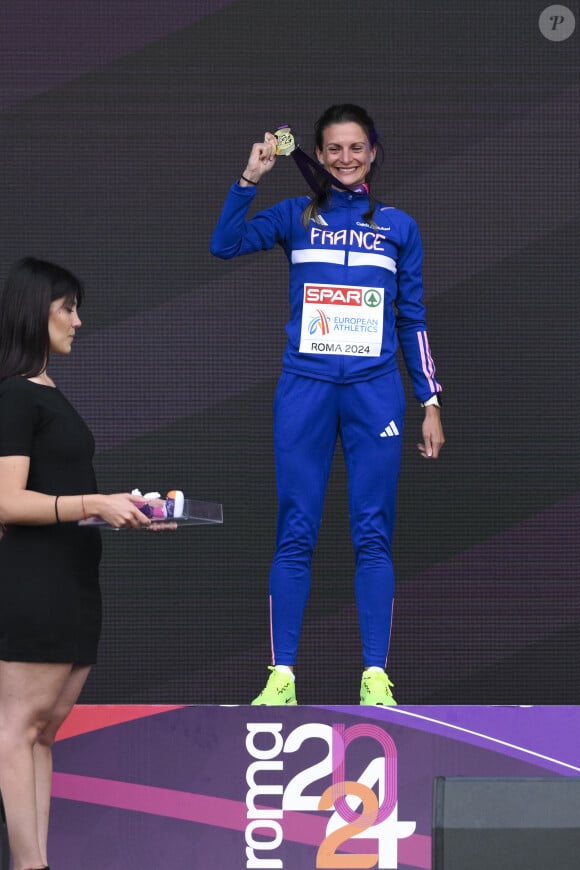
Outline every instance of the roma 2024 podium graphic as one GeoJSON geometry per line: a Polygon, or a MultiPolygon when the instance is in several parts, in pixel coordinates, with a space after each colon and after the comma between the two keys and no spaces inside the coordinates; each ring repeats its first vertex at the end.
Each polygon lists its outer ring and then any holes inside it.
{"type": "Polygon", "coordinates": [[[239,707],[143,706],[77,707],[56,747],[51,852],[56,867],[60,856],[89,870],[176,866],[222,870],[286,870],[430,868],[454,868],[454,852],[468,849],[469,866],[520,867],[515,856],[527,854],[525,868],[535,870],[535,858],[548,866],[573,869],[566,855],[579,855],[580,759],[580,709],[575,707],[408,707],[404,708],[304,707],[289,709],[239,707]],[[474,782],[472,797],[459,801],[462,818],[445,820],[445,811],[435,805],[438,781],[448,784],[474,782]],[[478,805],[477,787],[483,783],[492,790],[478,805]],[[477,826],[468,815],[469,803],[476,806],[477,826]],[[507,787],[516,787],[515,796],[505,797],[507,787]],[[441,830],[437,830],[436,815],[444,817],[441,830]]]}

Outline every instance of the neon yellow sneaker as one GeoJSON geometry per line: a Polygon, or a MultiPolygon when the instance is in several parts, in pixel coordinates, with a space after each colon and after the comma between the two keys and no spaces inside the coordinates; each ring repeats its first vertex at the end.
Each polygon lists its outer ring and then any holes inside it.
{"type": "Polygon", "coordinates": [[[387,706],[397,706],[397,703],[392,694],[391,689],[394,685],[384,671],[378,670],[365,670],[362,675],[360,691],[360,705],[387,706]]]}
{"type": "Polygon", "coordinates": [[[251,703],[251,705],[270,705],[274,706],[297,705],[295,690],[295,683],[291,675],[285,672],[278,671],[274,666],[268,666],[271,673],[265,687],[262,691],[251,703]]]}

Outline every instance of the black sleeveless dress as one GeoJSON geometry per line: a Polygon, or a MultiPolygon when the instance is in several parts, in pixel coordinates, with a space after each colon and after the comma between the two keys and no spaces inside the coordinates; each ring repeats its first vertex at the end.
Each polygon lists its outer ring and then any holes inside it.
{"type": "MultiPolygon", "coordinates": [[[[101,626],[101,600],[98,571],[101,554],[101,539],[99,529],[79,527],[76,522],[41,526],[7,525],[0,541],[0,660],[88,664],[95,663],[101,626]]],[[[94,441],[92,434],[78,413],[58,389],[29,381],[22,377],[12,377],[0,382],[0,456],[18,455],[31,457],[27,489],[51,495],[79,495],[97,492],[93,467],[94,441]]]]}

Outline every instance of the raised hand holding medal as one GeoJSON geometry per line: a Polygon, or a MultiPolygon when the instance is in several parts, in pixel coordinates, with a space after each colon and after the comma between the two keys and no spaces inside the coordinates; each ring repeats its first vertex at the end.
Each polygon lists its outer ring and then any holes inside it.
{"type": "Polygon", "coordinates": [[[266,131],[263,142],[253,144],[247,165],[240,177],[238,184],[242,187],[257,186],[263,175],[272,169],[277,156],[291,156],[311,189],[317,196],[323,195],[330,184],[346,190],[350,188],[328,172],[325,167],[311,157],[296,143],[295,138],[288,124],[281,124],[276,130],[274,134],[266,131]]]}
{"type": "Polygon", "coordinates": [[[242,187],[257,186],[263,175],[271,170],[275,162],[276,158],[277,141],[275,135],[266,131],[263,142],[253,143],[246,167],[240,176],[238,184],[242,187]]]}
{"type": "Polygon", "coordinates": [[[277,129],[275,135],[278,141],[277,154],[286,156],[291,155],[304,178],[313,192],[317,195],[325,195],[325,189],[329,184],[346,190],[351,189],[330,173],[320,162],[315,160],[302,150],[301,146],[297,144],[289,126],[283,125],[277,129]]]}

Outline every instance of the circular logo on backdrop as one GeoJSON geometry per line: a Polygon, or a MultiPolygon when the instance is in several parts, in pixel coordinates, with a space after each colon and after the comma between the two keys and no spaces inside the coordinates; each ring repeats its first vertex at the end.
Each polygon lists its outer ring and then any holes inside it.
{"type": "Polygon", "coordinates": [[[541,32],[544,37],[552,41],[562,41],[570,37],[573,33],[575,29],[575,18],[573,13],[568,7],[561,5],[552,5],[545,8],[542,12],[539,18],[538,25],[541,32]]]}

